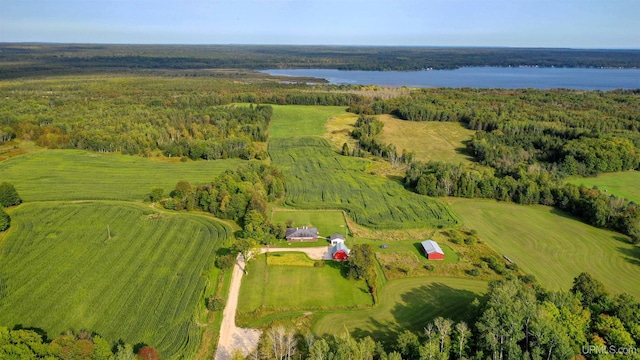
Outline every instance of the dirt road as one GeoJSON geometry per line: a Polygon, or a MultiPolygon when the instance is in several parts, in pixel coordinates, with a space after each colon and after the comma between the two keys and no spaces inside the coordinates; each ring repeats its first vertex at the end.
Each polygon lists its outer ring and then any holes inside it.
{"type": "MultiPolygon", "coordinates": [[[[240,287],[245,265],[245,259],[239,254],[233,269],[228,299],[223,312],[223,316],[218,345],[215,357],[216,360],[227,360],[231,358],[234,352],[239,350],[246,356],[257,347],[261,331],[254,329],[238,328],[235,323],[235,316],[237,308],[240,287]]],[[[304,248],[262,248],[260,253],[273,252],[305,252],[311,259],[318,260],[332,260],[331,246],[322,246],[324,247],[304,248]]]]}

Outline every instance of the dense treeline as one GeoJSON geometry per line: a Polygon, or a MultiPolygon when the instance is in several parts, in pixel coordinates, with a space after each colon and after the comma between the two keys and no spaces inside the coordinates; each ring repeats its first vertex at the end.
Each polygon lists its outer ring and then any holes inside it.
{"type": "Polygon", "coordinates": [[[453,69],[465,66],[517,66],[568,67],[616,67],[635,68],[640,67],[639,50],[601,50],[502,48],[437,48],[413,47],[298,46],[214,45],[199,46],[171,45],[96,45],[34,44],[6,44],[0,44],[0,65],[0,78],[11,78],[47,74],[65,74],[83,72],[116,72],[167,69],[261,69],[284,68],[326,68],[346,70],[392,70],[453,69]]]}
{"type": "Polygon", "coordinates": [[[564,184],[548,172],[539,170],[523,171],[515,176],[497,177],[491,169],[479,167],[469,167],[439,162],[413,162],[406,172],[405,185],[421,194],[432,196],[452,196],[470,198],[487,198],[524,204],[543,204],[557,207],[581,218],[591,225],[614,230],[630,236],[633,242],[640,243],[640,205],[625,199],[604,193],[597,190],[571,184],[564,184]]]}
{"type": "Polygon", "coordinates": [[[267,155],[253,142],[265,142],[273,110],[267,105],[253,105],[259,103],[325,105],[346,105],[362,100],[361,96],[346,93],[310,92],[295,86],[288,88],[261,84],[247,85],[218,80],[151,78],[132,78],[98,79],[79,78],[74,81],[38,81],[23,83],[5,83],[0,89],[3,101],[0,105],[0,144],[13,139],[31,140],[41,146],[51,148],[74,148],[105,152],[121,152],[125,154],[139,154],[147,156],[159,152],[171,157],[188,157],[192,159],[263,158],[267,155]],[[251,106],[235,106],[236,102],[249,102],[251,106]]]}
{"type": "Polygon", "coordinates": [[[60,335],[49,341],[46,333],[39,329],[29,329],[19,328],[9,329],[0,325],[0,358],[5,359],[52,359],[69,360],[73,359],[84,360],[130,360],[137,359],[160,360],[160,355],[155,348],[141,344],[134,346],[120,342],[112,346],[103,338],[96,334],[83,331],[76,334],[69,332],[60,335]]]}
{"type": "MultiPolygon", "coordinates": [[[[162,201],[165,208],[176,210],[190,210],[197,209],[211,213],[220,218],[234,220],[243,228],[243,232],[239,234],[241,238],[251,239],[256,242],[268,243],[274,237],[283,238],[285,230],[283,224],[275,225],[270,223],[267,211],[267,203],[275,201],[284,197],[284,176],[276,168],[257,162],[251,162],[234,170],[229,170],[215,179],[211,183],[192,186],[188,181],[180,181],[171,193],[169,198],[162,201]]],[[[159,198],[162,194],[154,194],[152,189],[152,198],[159,198]]]]}
{"type": "Polygon", "coordinates": [[[636,348],[640,341],[640,303],[629,294],[609,295],[603,284],[586,273],[581,273],[574,281],[570,291],[550,292],[537,285],[526,284],[514,278],[492,282],[482,304],[476,300],[467,319],[459,321],[438,317],[417,333],[406,330],[398,333],[396,339],[385,346],[369,337],[355,339],[347,332],[341,335],[327,335],[317,338],[310,332],[298,332],[281,324],[274,324],[263,333],[258,350],[248,358],[267,359],[326,359],[379,360],[475,359],[562,360],[574,358],[599,359],[619,358],[640,359],[640,351],[636,348]]]}
{"type": "Polygon", "coordinates": [[[4,211],[4,207],[9,207],[18,205],[22,203],[22,200],[18,194],[15,188],[12,184],[5,182],[0,183],[0,232],[8,229],[11,223],[11,219],[9,215],[4,211]]]}

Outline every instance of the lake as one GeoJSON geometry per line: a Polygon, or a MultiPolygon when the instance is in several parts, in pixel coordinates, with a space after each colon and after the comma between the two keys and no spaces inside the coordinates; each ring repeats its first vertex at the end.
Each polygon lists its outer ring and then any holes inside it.
{"type": "Polygon", "coordinates": [[[439,87],[504,88],[508,89],[523,88],[531,88],[542,89],[561,88],[591,90],[633,89],[640,88],[640,69],[549,68],[525,67],[467,67],[453,70],[395,71],[360,71],[325,69],[277,69],[261,71],[273,75],[299,77],[310,77],[326,79],[331,84],[351,84],[374,85],[389,87],[439,87]]]}

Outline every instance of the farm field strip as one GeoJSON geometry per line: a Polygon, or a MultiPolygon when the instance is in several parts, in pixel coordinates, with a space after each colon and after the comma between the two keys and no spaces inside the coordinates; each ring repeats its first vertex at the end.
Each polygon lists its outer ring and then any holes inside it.
{"type": "Polygon", "coordinates": [[[326,132],[324,126],[327,119],[334,116],[347,114],[345,106],[317,106],[295,105],[271,105],[273,108],[273,116],[269,131],[270,138],[288,138],[292,136],[320,136],[326,132]]]}
{"type": "Polygon", "coordinates": [[[150,191],[151,187],[157,186],[162,187],[167,195],[179,180],[185,180],[195,183],[209,182],[218,175],[229,169],[234,169],[244,161],[237,159],[229,159],[180,163],[160,162],[136,156],[113,154],[102,154],[79,150],[48,150],[17,156],[0,162],[0,178],[15,185],[24,201],[65,200],[142,200],[150,191]]]}
{"type": "Polygon", "coordinates": [[[0,323],[12,326],[16,324],[41,328],[54,335],[69,329],[91,329],[113,342],[120,339],[132,344],[143,342],[154,345],[167,358],[195,353],[201,332],[194,320],[205,285],[204,273],[213,266],[215,251],[230,237],[231,230],[213,219],[208,220],[198,216],[178,214],[159,214],[143,205],[117,202],[94,202],[72,203],[43,202],[24,204],[12,210],[13,226],[0,245],[0,276],[6,287],[0,300],[0,323]],[[111,239],[106,230],[110,227],[111,239]]]}
{"type": "Polygon", "coordinates": [[[269,153],[274,163],[282,169],[286,178],[286,191],[285,204],[296,208],[313,209],[341,209],[346,211],[352,219],[359,224],[377,229],[390,229],[432,227],[440,226],[445,227],[457,226],[458,221],[446,205],[436,200],[409,192],[398,183],[388,179],[364,173],[364,169],[367,162],[361,159],[341,156],[334,152],[326,140],[318,137],[301,137],[290,139],[272,139],[269,144],[269,153]]]}
{"type": "Polygon", "coordinates": [[[593,227],[552,208],[538,205],[526,206],[483,200],[452,199],[452,207],[463,219],[466,226],[477,230],[480,237],[500,253],[509,257],[526,273],[535,275],[539,282],[551,290],[566,290],[571,287],[573,279],[582,272],[588,272],[596,278],[604,283],[608,290],[614,293],[626,292],[640,298],[640,289],[631,279],[640,279],[640,248],[631,244],[620,234],[593,227]]]}

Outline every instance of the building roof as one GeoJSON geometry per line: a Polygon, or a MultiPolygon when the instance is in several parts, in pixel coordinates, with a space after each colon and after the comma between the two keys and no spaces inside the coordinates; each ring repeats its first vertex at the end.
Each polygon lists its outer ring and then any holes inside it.
{"type": "Polygon", "coordinates": [[[343,235],[339,234],[334,234],[330,236],[329,240],[340,239],[344,240],[345,239],[343,235]]]}
{"type": "Polygon", "coordinates": [[[426,240],[421,243],[421,244],[427,254],[438,253],[445,255],[443,251],[440,247],[435,241],[431,240],[426,240]]]}
{"type": "Polygon", "coordinates": [[[317,238],[318,236],[318,232],[317,228],[311,228],[303,227],[301,228],[287,228],[286,231],[286,238],[317,238]]]}
{"type": "Polygon", "coordinates": [[[340,242],[333,247],[332,251],[332,255],[335,255],[338,251],[343,250],[348,256],[350,252],[350,248],[349,250],[344,243],[340,242]]]}

